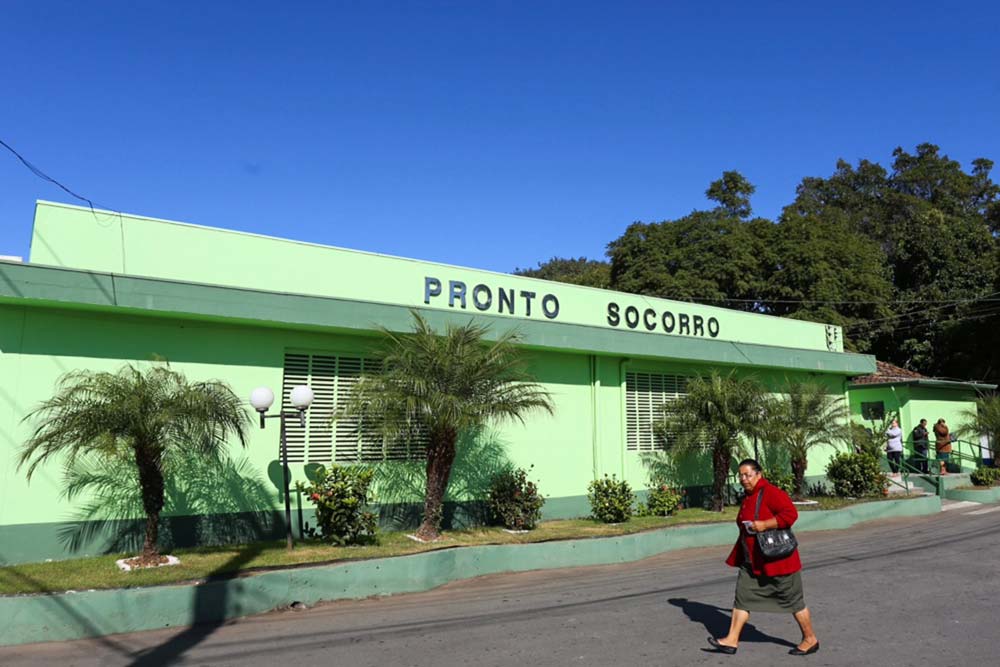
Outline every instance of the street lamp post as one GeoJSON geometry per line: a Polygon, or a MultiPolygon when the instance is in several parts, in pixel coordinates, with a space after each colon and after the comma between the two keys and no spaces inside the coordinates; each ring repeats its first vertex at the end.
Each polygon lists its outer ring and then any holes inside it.
{"type": "Polygon", "coordinates": [[[279,413],[271,415],[265,414],[274,402],[275,397],[273,391],[266,387],[259,387],[251,392],[250,403],[259,414],[261,430],[265,428],[266,419],[280,418],[280,453],[282,461],[286,528],[286,545],[290,551],[293,547],[293,542],[291,512],[289,488],[290,482],[290,471],[288,463],[286,418],[297,418],[301,426],[305,428],[305,412],[312,403],[314,396],[312,389],[304,385],[293,387],[290,393],[290,401],[297,412],[285,412],[279,408],[279,413]]]}

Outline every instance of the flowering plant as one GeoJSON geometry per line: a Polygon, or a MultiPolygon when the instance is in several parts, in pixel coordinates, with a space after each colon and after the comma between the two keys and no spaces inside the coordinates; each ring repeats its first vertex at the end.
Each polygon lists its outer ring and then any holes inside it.
{"type": "Polygon", "coordinates": [[[545,501],[538,491],[537,485],[527,479],[527,471],[518,468],[505,470],[496,475],[491,484],[488,499],[489,508],[494,518],[505,527],[512,530],[530,530],[535,528],[541,517],[541,509],[545,501]]]}
{"type": "Polygon", "coordinates": [[[374,470],[332,465],[329,469],[321,468],[312,484],[306,485],[300,483],[296,486],[316,507],[316,521],[318,530],[307,525],[304,532],[310,537],[332,542],[340,545],[376,542],[377,523],[375,514],[368,510],[368,504],[374,500],[370,495],[370,489],[374,476],[374,470]]]}

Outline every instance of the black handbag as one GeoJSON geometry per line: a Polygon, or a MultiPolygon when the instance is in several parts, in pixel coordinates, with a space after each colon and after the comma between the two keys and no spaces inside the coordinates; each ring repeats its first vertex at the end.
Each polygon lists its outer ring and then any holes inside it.
{"type": "MultiPolygon", "coordinates": [[[[784,558],[792,554],[797,547],[797,541],[790,528],[777,528],[764,531],[756,534],[756,542],[766,559],[777,559],[784,558]]],[[[759,520],[759,513],[764,493],[762,488],[757,498],[754,516],[754,521],[759,520]]]]}

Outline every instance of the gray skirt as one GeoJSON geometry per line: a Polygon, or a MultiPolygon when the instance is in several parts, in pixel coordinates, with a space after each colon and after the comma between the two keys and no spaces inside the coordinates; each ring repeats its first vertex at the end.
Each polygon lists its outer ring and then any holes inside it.
{"type": "Polygon", "coordinates": [[[765,575],[755,576],[746,564],[739,568],[734,604],[734,608],[752,612],[795,613],[805,608],[801,571],[789,575],[770,577],[765,575]]]}

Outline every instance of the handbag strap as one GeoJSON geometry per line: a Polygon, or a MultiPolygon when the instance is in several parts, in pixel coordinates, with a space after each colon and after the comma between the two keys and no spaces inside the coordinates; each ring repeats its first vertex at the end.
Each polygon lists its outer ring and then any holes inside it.
{"type": "Polygon", "coordinates": [[[759,520],[759,512],[761,505],[764,493],[764,487],[760,487],[762,488],[759,490],[754,513],[754,519],[755,521],[759,520]]]}

